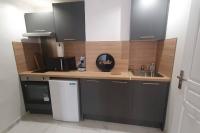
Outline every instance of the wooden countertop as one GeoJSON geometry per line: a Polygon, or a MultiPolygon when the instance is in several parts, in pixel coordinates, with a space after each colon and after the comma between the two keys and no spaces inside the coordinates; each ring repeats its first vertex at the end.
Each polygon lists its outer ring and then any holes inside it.
{"type": "Polygon", "coordinates": [[[125,80],[130,80],[130,77],[128,72],[122,72],[122,73],[118,75],[114,75],[109,72],[86,72],[88,71],[82,72],[77,71],[61,72],[55,72],[51,71],[44,73],[33,73],[30,71],[26,71],[28,72],[23,72],[19,74],[22,76],[43,76],[47,77],[64,78],[80,78],[97,79],[108,79],[125,80]]]}
{"type": "Polygon", "coordinates": [[[43,77],[58,78],[73,78],[90,79],[105,79],[122,80],[135,80],[152,81],[159,81],[168,82],[171,80],[169,77],[162,75],[165,77],[152,77],[136,76],[131,72],[122,72],[119,74],[113,74],[110,72],[86,72],[88,71],[82,72],[77,71],[63,72],[55,72],[51,71],[44,73],[32,73],[32,71],[27,71],[19,73],[20,76],[39,76],[43,77]]]}

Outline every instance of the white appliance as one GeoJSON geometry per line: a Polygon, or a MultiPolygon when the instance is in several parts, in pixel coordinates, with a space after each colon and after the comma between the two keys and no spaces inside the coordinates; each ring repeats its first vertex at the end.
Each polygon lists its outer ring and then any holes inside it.
{"type": "Polygon", "coordinates": [[[79,122],[80,120],[79,101],[79,94],[78,85],[78,81],[74,80],[50,80],[49,83],[50,87],[51,103],[52,101],[53,118],[56,120],[58,120],[72,122],[79,122]]]}

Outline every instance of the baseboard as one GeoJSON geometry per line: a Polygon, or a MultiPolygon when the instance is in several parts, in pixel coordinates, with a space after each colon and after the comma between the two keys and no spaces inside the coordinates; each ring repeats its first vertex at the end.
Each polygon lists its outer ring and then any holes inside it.
{"type": "Polygon", "coordinates": [[[21,120],[22,116],[20,117],[19,117],[15,120],[6,128],[1,131],[0,132],[1,133],[6,133],[14,126],[21,120]]]}

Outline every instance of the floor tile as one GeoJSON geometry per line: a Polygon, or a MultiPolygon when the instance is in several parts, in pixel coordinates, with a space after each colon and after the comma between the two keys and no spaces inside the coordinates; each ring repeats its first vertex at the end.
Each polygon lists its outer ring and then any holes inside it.
{"type": "Polygon", "coordinates": [[[100,130],[102,129],[98,129],[92,128],[93,129],[89,128],[82,128],[82,132],[80,133],[100,133],[100,130]]]}
{"type": "Polygon", "coordinates": [[[27,115],[23,117],[21,121],[17,123],[14,127],[7,132],[8,133],[162,133],[160,129],[146,127],[131,125],[114,123],[99,121],[89,120],[85,120],[78,123],[64,122],[60,121],[56,121],[52,119],[52,116],[48,115],[37,115],[27,114],[27,115]]]}
{"type": "Polygon", "coordinates": [[[51,125],[45,123],[33,122],[27,122],[21,121],[15,125],[10,131],[7,132],[10,133],[35,133],[36,130],[37,132],[38,133],[44,133],[51,125]]]}
{"type": "Polygon", "coordinates": [[[81,129],[76,127],[77,128],[69,127],[58,126],[55,133],[81,133],[81,129]]]}

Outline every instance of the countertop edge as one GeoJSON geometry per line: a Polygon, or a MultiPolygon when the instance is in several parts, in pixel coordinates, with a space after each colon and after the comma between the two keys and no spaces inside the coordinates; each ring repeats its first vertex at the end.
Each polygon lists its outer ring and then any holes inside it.
{"type": "Polygon", "coordinates": [[[80,72],[80,76],[79,74],[78,76],[79,72],[74,72],[74,75],[73,72],[56,72],[38,73],[33,73],[30,71],[25,72],[19,73],[19,76],[37,76],[41,77],[58,78],[65,78],[82,79],[99,79],[116,80],[121,80],[138,81],[155,81],[166,82],[170,82],[171,80],[171,78],[165,76],[163,77],[149,77],[135,76],[130,72],[124,72],[123,74],[119,75],[114,75],[106,73],[104,76],[101,75],[97,72],[88,72],[88,75],[85,71],[85,73],[80,72]]]}

